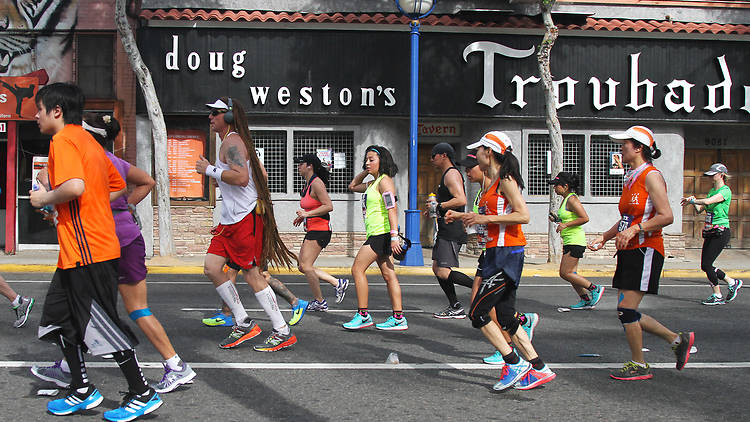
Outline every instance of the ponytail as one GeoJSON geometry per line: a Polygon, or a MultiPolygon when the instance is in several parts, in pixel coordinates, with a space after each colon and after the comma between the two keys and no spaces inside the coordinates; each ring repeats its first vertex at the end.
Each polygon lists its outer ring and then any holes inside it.
{"type": "Polygon", "coordinates": [[[507,148],[504,154],[500,154],[494,151],[493,152],[494,157],[501,165],[499,172],[499,178],[504,179],[510,177],[516,182],[520,190],[524,190],[525,186],[520,170],[520,165],[517,158],[512,153],[511,149],[507,148]]]}
{"type": "Polygon", "coordinates": [[[313,172],[324,184],[328,188],[329,184],[330,173],[328,169],[322,165],[316,165],[318,164],[314,165],[313,166],[313,172]]]}

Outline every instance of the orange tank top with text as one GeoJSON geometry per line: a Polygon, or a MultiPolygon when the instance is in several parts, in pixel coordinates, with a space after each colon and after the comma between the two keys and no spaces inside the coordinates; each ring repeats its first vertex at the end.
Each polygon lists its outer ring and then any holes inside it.
{"type": "MultiPolygon", "coordinates": [[[[488,224],[486,230],[487,235],[486,244],[486,248],[510,246],[522,246],[526,245],[526,240],[520,224],[488,224]]],[[[500,179],[498,178],[481,198],[479,202],[479,209],[481,214],[490,215],[506,215],[511,214],[513,210],[511,204],[502,193],[498,193],[499,183],[500,179]]]]}
{"type": "MultiPolygon", "coordinates": [[[[645,182],[648,174],[652,172],[657,172],[661,175],[658,169],[649,163],[644,163],[628,175],[624,181],[623,190],[618,206],[621,218],[618,228],[618,232],[626,229],[631,226],[646,222],[656,215],[656,210],[647,190],[645,182]]],[[[664,255],[664,247],[661,229],[644,232],[640,232],[632,238],[625,249],[634,249],[642,247],[650,247],[664,255]]]]}

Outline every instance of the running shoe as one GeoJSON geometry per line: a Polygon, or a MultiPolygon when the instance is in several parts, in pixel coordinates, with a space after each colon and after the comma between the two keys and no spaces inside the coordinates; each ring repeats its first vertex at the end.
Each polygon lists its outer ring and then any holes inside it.
{"type": "Polygon", "coordinates": [[[734,285],[728,287],[728,291],[726,297],[726,302],[730,302],[734,300],[737,296],[737,294],[739,290],[743,285],[743,281],[738,279],[739,280],[736,280],[734,285]]]}
{"type": "Polygon", "coordinates": [[[304,315],[310,303],[301,299],[297,299],[297,304],[292,307],[292,312],[293,310],[292,317],[288,324],[291,326],[298,324],[304,315]]]}
{"type": "Polygon", "coordinates": [[[163,364],[164,370],[164,374],[160,382],[150,386],[158,393],[165,393],[172,392],[181,385],[192,383],[192,381],[196,376],[196,374],[187,363],[183,362],[179,370],[172,370],[166,363],[163,364]]]}
{"type": "Polygon", "coordinates": [[[327,312],[329,308],[327,302],[324,298],[323,301],[318,301],[316,300],[310,301],[307,307],[307,311],[314,312],[327,312]]]}
{"type": "Polygon", "coordinates": [[[722,305],[726,303],[724,299],[720,297],[719,298],[716,294],[712,294],[706,299],[701,302],[704,305],[711,306],[718,305],[722,305]]]}
{"type": "Polygon", "coordinates": [[[56,361],[53,366],[44,367],[33,365],[31,368],[31,373],[40,379],[53,383],[62,388],[69,388],[72,380],[72,376],[70,372],[64,371],[61,366],[61,361],[56,361]]]}
{"type": "Polygon", "coordinates": [[[393,331],[400,331],[407,330],[408,326],[407,321],[405,317],[398,319],[392,316],[382,323],[376,324],[376,329],[380,330],[393,331]]]}
{"type": "Polygon", "coordinates": [[[556,377],[556,374],[549,369],[546,364],[540,371],[533,368],[521,379],[513,386],[515,389],[522,390],[529,390],[551,381],[556,377]]]}
{"type": "Polygon", "coordinates": [[[486,364],[491,365],[503,365],[506,363],[503,359],[502,354],[498,351],[496,351],[493,355],[483,358],[483,362],[486,364]]]}
{"type": "Polygon", "coordinates": [[[534,313],[525,313],[525,323],[521,324],[521,326],[526,332],[530,342],[532,339],[533,341],[534,331],[539,322],[539,318],[538,314],[534,313]]]}
{"type": "Polygon", "coordinates": [[[16,314],[16,320],[13,324],[13,327],[18,328],[22,327],[26,322],[34,304],[35,300],[31,297],[23,296],[21,298],[21,302],[18,306],[13,308],[16,314]]]}
{"type": "Polygon", "coordinates": [[[516,364],[507,364],[503,367],[500,380],[493,386],[493,390],[501,391],[511,387],[524,377],[532,368],[530,363],[519,357],[520,361],[516,364]]]}
{"type": "Polygon", "coordinates": [[[650,371],[650,367],[648,364],[644,367],[632,361],[627,361],[622,368],[612,372],[609,376],[614,379],[627,381],[634,380],[644,380],[651,379],[653,376],[650,371]]]}
{"type": "Polygon", "coordinates": [[[339,304],[343,302],[345,295],[347,287],[348,289],[349,284],[349,280],[347,279],[338,279],[338,283],[336,289],[335,287],[336,295],[336,303],[339,304]]]}
{"type": "Polygon", "coordinates": [[[342,324],[343,328],[350,330],[357,330],[372,326],[373,322],[371,315],[369,314],[364,318],[358,311],[353,318],[349,322],[342,324]]]}
{"type": "Polygon", "coordinates": [[[591,298],[588,302],[588,306],[592,308],[594,308],[599,302],[604,293],[605,287],[601,285],[596,285],[594,290],[590,292],[591,298]]]}
{"type": "Polygon", "coordinates": [[[444,319],[462,319],[466,318],[465,310],[461,307],[457,308],[454,308],[450,305],[441,311],[433,314],[433,318],[444,319]]]}
{"type": "Polygon", "coordinates": [[[114,409],[103,413],[104,419],[114,422],[130,421],[152,412],[159,408],[163,403],[158,394],[153,389],[149,389],[146,393],[139,395],[131,392],[126,394],[120,408],[114,409]]]}
{"type": "Polygon", "coordinates": [[[578,303],[574,304],[569,307],[572,310],[585,310],[592,309],[592,306],[589,304],[591,300],[589,300],[581,299],[578,303]]]}
{"type": "Polygon", "coordinates": [[[71,394],[62,399],[53,400],[47,403],[47,408],[50,413],[58,416],[71,414],[80,411],[94,408],[103,402],[103,397],[93,385],[90,385],[84,393],[80,393],[75,390],[73,390],[71,394]]]}
{"type": "Polygon", "coordinates": [[[243,326],[235,325],[229,336],[219,344],[219,347],[223,349],[228,349],[236,347],[242,343],[255,337],[261,333],[261,329],[259,327],[253,320],[248,317],[244,322],[249,322],[249,325],[243,326]]]}
{"type": "Polygon", "coordinates": [[[234,320],[232,315],[225,315],[220,311],[211,317],[202,319],[202,323],[207,326],[213,327],[222,326],[234,326],[234,320]]]}
{"type": "Polygon", "coordinates": [[[274,329],[271,335],[262,343],[254,346],[254,351],[265,352],[273,352],[290,347],[296,343],[297,339],[295,335],[291,333],[284,335],[274,329]]]}
{"type": "Polygon", "coordinates": [[[688,362],[690,355],[690,351],[693,345],[694,341],[694,332],[683,333],[681,331],[679,334],[681,340],[679,344],[671,346],[674,352],[676,357],[676,370],[682,370],[688,362]]]}

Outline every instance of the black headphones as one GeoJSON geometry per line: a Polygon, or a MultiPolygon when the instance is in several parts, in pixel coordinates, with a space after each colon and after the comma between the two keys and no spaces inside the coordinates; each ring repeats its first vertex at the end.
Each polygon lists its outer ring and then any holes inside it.
{"type": "Polygon", "coordinates": [[[230,125],[234,124],[233,107],[232,101],[231,97],[228,97],[228,111],[224,113],[223,118],[224,122],[230,125]]]}

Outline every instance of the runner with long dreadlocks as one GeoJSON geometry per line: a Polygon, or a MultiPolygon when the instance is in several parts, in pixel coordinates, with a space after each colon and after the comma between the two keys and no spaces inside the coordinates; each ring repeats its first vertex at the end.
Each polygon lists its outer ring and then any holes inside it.
{"type": "Polygon", "coordinates": [[[218,347],[226,349],[234,348],[260,334],[261,330],[247,314],[234,285],[223,271],[224,264],[243,270],[245,281],[251,286],[259,303],[271,320],[273,327],[271,335],[262,343],[253,347],[257,351],[275,351],[294,345],[297,340],[282,316],[274,292],[259,271],[265,262],[290,267],[296,257],[282,242],[278,233],[267,184],[267,173],[257,156],[249,130],[243,105],[229,97],[223,97],[206,106],[210,109],[209,119],[211,129],[219,135],[221,146],[214,166],[202,156],[196,163],[196,171],[215,179],[222,193],[223,203],[219,225],[212,232],[213,236],[204,261],[204,272],[213,282],[220,297],[231,309],[235,319],[235,325],[231,333],[218,347]]]}

